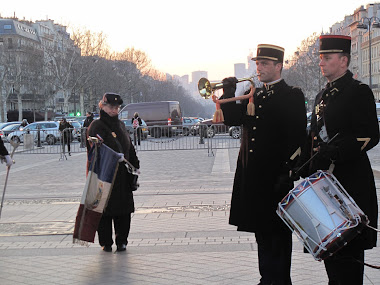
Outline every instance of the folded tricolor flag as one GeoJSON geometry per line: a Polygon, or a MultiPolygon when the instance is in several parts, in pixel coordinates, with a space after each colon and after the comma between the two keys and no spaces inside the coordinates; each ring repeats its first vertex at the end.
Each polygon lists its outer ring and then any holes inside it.
{"type": "Polygon", "coordinates": [[[114,180],[117,172],[118,166],[119,155],[114,151],[104,144],[94,143],[88,155],[88,172],[85,186],[80,205],[77,213],[73,237],[73,242],[85,245],[89,242],[94,242],[95,234],[103,212],[106,208],[109,197],[111,193],[114,180]]]}

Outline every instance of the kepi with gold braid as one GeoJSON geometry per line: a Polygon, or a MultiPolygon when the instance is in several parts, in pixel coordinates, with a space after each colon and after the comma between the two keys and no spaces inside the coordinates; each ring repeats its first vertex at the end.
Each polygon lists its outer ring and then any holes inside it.
{"type": "Polygon", "coordinates": [[[268,44],[259,44],[257,48],[257,56],[251,59],[254,61],[262,59],[266,59],[281,62],[283,62],[285,49],[279,46],[268,44]]]}

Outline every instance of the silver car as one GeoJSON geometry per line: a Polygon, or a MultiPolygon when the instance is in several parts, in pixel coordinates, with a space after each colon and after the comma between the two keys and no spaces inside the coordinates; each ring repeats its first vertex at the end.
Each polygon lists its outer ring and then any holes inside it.
{"type": "Polygon", "coordinates": [[[54,121],[42,121],[40,122],[35,122],[30,124],[25,127],[11,133],[7,136],[7,140],[10,141],[20,142],[24,142],[24,135],[29,133],[33,135],[34,141],[38,141],[38,132],[40,135],[40,141],[45,142],[50,145],[55,144],[60,135],[59,132],[59,123],[54,121]]]}

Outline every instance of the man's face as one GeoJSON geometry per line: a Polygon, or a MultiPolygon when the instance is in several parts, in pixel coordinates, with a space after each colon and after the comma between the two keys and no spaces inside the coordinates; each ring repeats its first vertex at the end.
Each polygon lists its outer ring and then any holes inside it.
{"type": "Polygon", "coordinates": [[[120,109],[120,105],[113,105],[107,104],[103,106],[103,110],[111,117],[113,117],[117,116],[120,109]]]}
{"type": "Polygon", "coordinates": [[[275,63],[275,61],[263,59],[259,59],[257,60],[256,61],[256,68],[259,80],[262,82],[267,83],[274,81],[280,78],[281,76],[281,70],[282,64],[280,63],[275,63]]]}
{"type": "Polygon", "coordinates": [[[330,53],[326,54],[321,54],[320,57],[320,61],[319,65],[321,69],[322,75],[327,78],[328,81],[332,81],[345,73],[347,69],[347,57],[343,56],[342,56],[338,53],[330,53]]]}

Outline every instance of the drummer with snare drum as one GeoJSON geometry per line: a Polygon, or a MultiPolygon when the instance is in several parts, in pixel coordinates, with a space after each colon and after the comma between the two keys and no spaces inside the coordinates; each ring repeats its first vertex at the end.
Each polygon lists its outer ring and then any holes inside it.
{"type": "Polygon", "coordinates": [[[311,122],[311,131],[301,156],[303,161],[307,161],[311,156],[318,152],[308,165],[301,170],[303,177],[307,177],[318,170],[329,170],[338,180],[353,199],[367,216],[369,220],[369,227],[365,227],[362,232],[344,247],[330,257],[324,260],[325,266],[329,280],[329,284],[363,284],[364,264],[364,250],[375,247],[377,240],[377,232],[370,227],[377,228],[378,210],[376,190],[372,168],[366,152],[379,143],[379,129],[374,96],[369,86],[353,78],[352,72],[348,70],[350,60],[351,38],[346,36],[336,35],[321,35],[320,40],[320,67],[323,75],[328,81],[327,85],[316,97],[311,122]]]}

